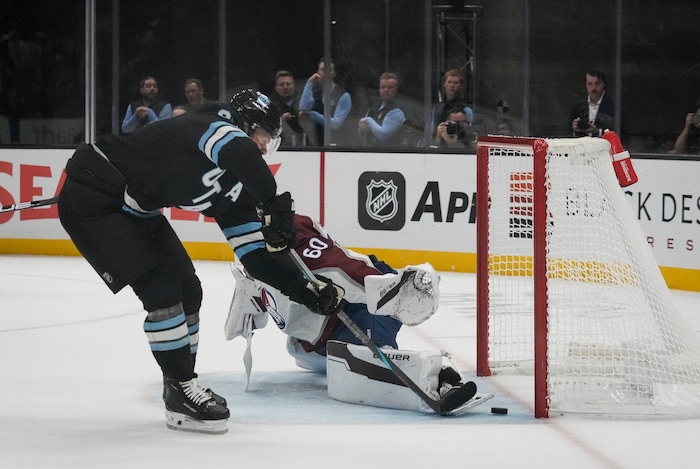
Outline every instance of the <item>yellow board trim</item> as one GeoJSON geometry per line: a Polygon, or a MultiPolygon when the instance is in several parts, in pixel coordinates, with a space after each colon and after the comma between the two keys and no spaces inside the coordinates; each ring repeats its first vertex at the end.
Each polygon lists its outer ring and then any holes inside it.
{"type": "Polygon", "coordinates": [[[700,270],[681,268],[660,266],[660,270],[669,288],[674,289],[700,292],[700,270]]]}
{"type": "MultiPolygon", "coordinates": [[[[628,263],[614,262],[604,262],[560,258],[548,260],[548,278],[557,279],[563,279],[584,280],[591,283],[598,283],[624,285],[633,285],[637,283],[637,277],[628,263]]],[[[489,269],[493,274],[506,276],[525,277],[533,277],[534,263],[532,256],[520,255],[498,255],[494,254],[489,256],[489,269]]]]}
{"type": "MultiPolygon", "coordinates": [[[[472,273],[476,272],[476,253],[443,252],[385,249],[355,248],[348,248],[357,252],[369,255],[373,254],[393,266],[413,265],[430,262],[436,270],[447,272],[461,272],[472,273]]],[[[70,240],[9,239],[0,239],[0,254],[53,255],[78,256],[79,252],[70,240]]],[[[234,261],[233,251],[227,243],[215,242],[187,242],[183,243],[192,260],[201,260],[234,261]]],[[[674,289],[700,292],[700,270],[661,266],[660,270],[669,288],[674,289]]]]}
{"type": "Polygon", "coordinates": [[[38,255],[76,256],[80,255],[71,240],[52,240],[30,239],[0,239],[0,254],[15,254],[38,255]]]}
{"type": "Polygon", "coordinates": [[[442,252],[402,250],[360,248],[348,248],[354,251],[368,255],[373,254],[390,265],[402,267],[406,265],[415,265],[428,262],[438,271],[469,272],[476,272],[476,254],[472,253],[464,253],[442,252]]]}
{"type": "MultiPolygon", "coordinates": [[[[49,240],[27,239],[0,239],[0,254],[56,255],[69,256],[79,256],[80,254],[74,244],[69,240],[49,240]]],[[[189,255],[192,259],[201,260],[212,260],[233,261],[234,259],[232,248],[227,243],[213,242],[184,242],[183,244],[189,255]]]]}

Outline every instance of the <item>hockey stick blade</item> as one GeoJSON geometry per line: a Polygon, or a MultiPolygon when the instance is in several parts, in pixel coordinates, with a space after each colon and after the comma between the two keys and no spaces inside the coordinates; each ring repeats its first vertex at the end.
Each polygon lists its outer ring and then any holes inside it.
{"type": "MultiPolygon", "coordinates": [[[[457,408],[461,406],[476,394],[476,385],[472,382],[468,382],[464,386],[452,389],[441,398],[435,399],[429,395],[414,382],[390,359],[384,353],[357,325],[343,310],[348,303],[342,298],[341,303],[342,307],[337,316],[360,341],[372,351],[397,378],[438,414],[444,416],[448,415],[457,408]]],[[[299,256],[294,249],[290,249],[289,254],[294,263],[301,269],[304,275],[309,281],[318,287],[319,281],[313,273],[299,256]]]]}
{"type": "Polygon", "coordinates": [[[51,205],[57,203],[59,198],[60,197],[56,196],[48,199],[39,200],[28,202],[22,202],[15,204],[0,207],[0,213],[16,211],[43,206],[51,205]]]}

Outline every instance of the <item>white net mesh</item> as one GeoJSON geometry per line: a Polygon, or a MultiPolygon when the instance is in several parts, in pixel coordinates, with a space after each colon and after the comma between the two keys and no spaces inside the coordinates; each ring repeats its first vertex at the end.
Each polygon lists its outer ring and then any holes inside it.
{"type": "MultiPolygon", "coordinates": [[[[601,139],[547,139],[546,180],[547,346],[547,394],[550,411],[640,415],[700,414],[700,342],[675,307],[655,259],[615,177],[607,142],[601,139]]],[[[489,149],[488,305],[488,363],[493,372],[509,366],[530,372],[534,364],[533,209],[533,147],[496,146],[489,149]]]]}

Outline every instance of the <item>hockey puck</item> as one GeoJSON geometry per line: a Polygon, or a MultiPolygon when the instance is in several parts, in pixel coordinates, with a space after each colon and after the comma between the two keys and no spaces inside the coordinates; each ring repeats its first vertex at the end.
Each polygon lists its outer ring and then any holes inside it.
{"type": "Polygon", "coordinates": [[[508,413],[508,409],[507,408],[497,407],[492,407],[491,409],[491,413],[496,414],[505,415],[508,413]]]}

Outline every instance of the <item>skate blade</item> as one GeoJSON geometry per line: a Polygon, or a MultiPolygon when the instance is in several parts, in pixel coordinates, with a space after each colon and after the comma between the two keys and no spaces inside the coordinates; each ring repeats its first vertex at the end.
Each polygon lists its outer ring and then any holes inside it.
{"type": "Polygon", "coordinates": [[[214,420],[201,420],[195,419],[184,414],[173,412],[166,409],[166,424],[168,428],[175,430],[189,432],[215,434],[222,434],[227,433],[228,429],[227,422],[228,419],[214,420]]]}
{"type": "Polygon", "coordinates": [[[446,415],[454,416],[458,416],[464,414],[473,408],[484,403],[495,396],[492,394],[477,394],[463,405],[455,409],[446,415]]]}

